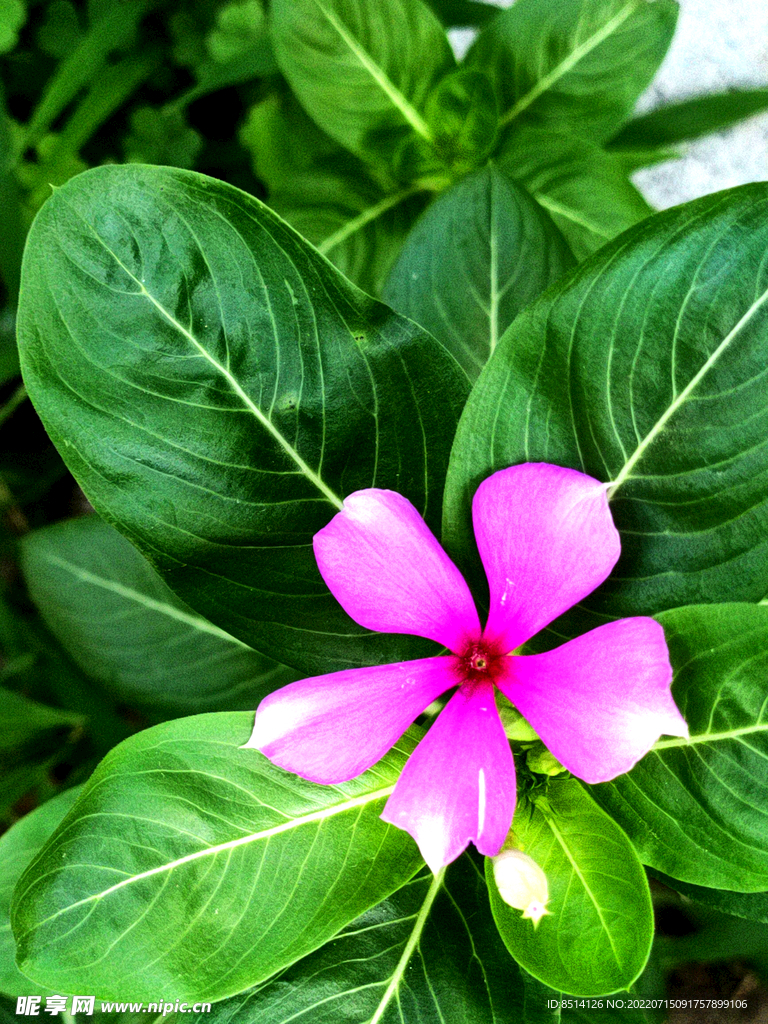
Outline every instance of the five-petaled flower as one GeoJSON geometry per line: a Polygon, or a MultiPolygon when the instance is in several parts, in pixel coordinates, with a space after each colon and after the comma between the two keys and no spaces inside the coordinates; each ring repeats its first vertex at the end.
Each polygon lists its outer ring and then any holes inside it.
{"type": "Polygon", "coordinates": [[[474,532],[490,588],[490,612],[483,630],[468,586],[411,503],[395,492],[375,488],[352,493],[332,521],[314,536],[314,551],[320,571],[334,596],[353,619],[373,631],[422,635],[443,644],[451,654],[377,667],[351,669],[295,682],[268,696],[259,706],[249,746],[261,750],[272,762],[309,780],[329,784],[350,780],[378,761],[420,713],[449,689],[457,689],[405,765],[381,818],[411,833],[433,872],[455,859],[471,841],[486,855],[498,855],[510,827],[517,798],[513,757],[496,708],[494,688],[498,688],[526,718],[555,757],[576,776],[590,783],[607,781],[630,769],[663,733],[687,737],[687,727],[671,697],[671,666],[662,627],[649,617],[611,621],[547,653],[521,656],[513,652],[606,579],[620,555],[620,541],[607,503],[607,486],[577,471],[546,464],[524,464],[494,473],[479,486],[473,501],[474,532]]]}

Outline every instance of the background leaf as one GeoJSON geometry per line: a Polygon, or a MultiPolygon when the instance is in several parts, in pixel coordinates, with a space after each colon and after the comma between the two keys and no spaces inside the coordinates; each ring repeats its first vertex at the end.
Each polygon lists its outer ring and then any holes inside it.
{"type": "Polygon", "coordinates": [[[18,321],[26,385],[50,434],[96,509],[140,547],[184,600],[218,625],[274,658],[315,673],[362,663],[397,661],[435,648],[429,642],[366,633],[346,616],[329,593],[316,568],[310,539],[339,509],[344,495],[367,486],[387,487],[407,495],[436,527],[449,445],[468,384],[458,366],[427,333],[356,290],[289,227],[256,200],[221,182],[178,170],[132,166],[97,168],[73,180],[46,203],[31,232],[24,265],[25,294],[18,321]]]}
{"type": "Polygon", "coordinates": [[[491,165],[455,185],[435,201],[412,231],[385,287],[384,298],[392,307],[426,327],[456,357],[472,380],[476,378],[501,336],[518,312],[573,264],[573,258],[560,234],[544,211],[502,171],[491,165]]]}
{"type": "Polygon", "coordinates": [[[611,141],[611,146],[633,148],[673,144],[726,128],[744,119],[768,108],[768,88],[761,88],[700,96],[659,108],[634,118],[625,125],[611,141]]]}
{"type": "Polygon", "coordinates": [[[73,805],[82,787],[74,787],[53,798],[21,819],[0,838],[0,991],[11,996],[35,994],[49,994],[51,990],[39,986],[20,973],[15,962],[15,942],[11,931],[10,918],[11,899],[15,885],[23,872],[73,805]]]}
{"type": "MultiPolygon", "coordinates": [[[[81,736],[86,718],[72,711],[47,706],[3,687],[0,691],[0,775],[3,779],[0,794],[0,811],[5,811],[43,779],[49,769],[66,758],[72,746],[81,736]]],[[[2,676],[12,676],[16,667],[11,661],[2,676]]]]}
{"type": "Polygon", "coordinates": [[[628,833],[643,861],[669,875],[702,886],[752,892],[768,889],[768,779],[764,768],[768,753],[768,711],[765,682],[768,665],[768,607],[731,604],[673,609],[657,616],[664,628],[675,673],[672,693],[690,728],[691,740],[662,738],[631,772],[590,789],[597,800],[628,833]]]}
{"type": "Polygon", "coordinates": [[[265,695],[295,678],[295,674],[260,655],[192,611],[172,593],[149,564],[129,542],[95,515],[63,522],[26,535],[22,543],[22,567],[30,594],[49,628],[80,667],[92,678],[102,681],[129,706],[142,709],[153,718],[210,711],[254,709],[265,695]]]}
{"type": "Polygon", "coordinates": [[[291,94],[276,92],[252,107],[240,134],[241,143],[251,152],[255,174],[267,187],[269,204],[327,257],[346,276],[369,294],[380,296],[389,271],[412,224],[427,201],[429,195],[395,180],[381,166],[371,167],[347,151],[313,122],[291,94]]]}
{"type": "Polygon", "coordinates": [[[680,881],[653,869],[649,869],[649,874],[687,899],[699,904],[727,914],[768,924],[768,891],[748,893],[736,892],[695,885],[680,881]]]}
{"type": "Polygon", "coordinates": [[[521,1007],[521,974],[500,941],[489,911],[487,891],[482,872],[474,857],[467,854],[451,865],[435,896],[432,875],[424,871],[383,902],[345,928],[328,943],[261,987],[214,1006],[213,1013],[204,1015],[213,1024],[289,1024],[330,1024],[375,1021],[379,1024],[401,1024],[402,1020],[424,1024],[518,1024],[521,1007]]]}
{"type": "MultiPolygon", "coordinates": [[[[515,463],[544,461],[574,468],[612,484],[609,493],[614,520],[621,533],[622,554],[612,576],[583,604],[599,617],[650,614],[682,604],[761,599],[768,589],[768,451],[765,441],[768,319],[768,185],[754,184],[720,193],[654,216],[623,235],[553,287],[515,319],[477,383],[457,431],[447,484],[444,534],[456,554],[475,566],[468,505],[479,482],[493,471],[515,463]]],[[[570,626],[554,624],[555,635],[573,635],[570,626]]]]}
{"type": "Polygon", "coordinates": [[[420,0],[380,0],[375,5],[362,0],[274,0],[271,6],[273,42],[279,66],[300,102],[318,125],[352,152],[376,160],[384,153],[392,154],[396,141],[413,133],[429,142],[434,137],[423,116],[427,97],[440,78],[456,65],[445,31],[430,9],[420,0]]]}
{"type": "Polygon", "coordinates": [[[574,131],[599,141],[608,138],[630,114],[636,100],[650,83],[671,42],[677,15],[677,4],[669,0],[519,0],[484,27],[465,60],[492,76],[500,99],[500,125],[524,123],[574,131]]]}
{"type": "Polygon", "coordinates": [[[650,951],[653,934],[653,913],[646,876],[629,841],[620,828],[594,803],[576,779],[551,780],[545,797],[536,803],[520,802],[512,824],[516,840],[546,873],[549,887],[549,915],[541,919],[537,929],[501,899],[494,880],[492,860],[486,859],[486,875],[494,918],[507,948],[524,969],[545,984],[564,993],[584,997],[604,995],[627,988],[642,972],[650,951]]]}
{"type": "Polygon", "coordinates": [[[378,816],[414,743],[408,733],[378,765],[349,783],[322,788],[281,770],[255,751],[239,749],[251,732],[252,714],[222,713],[178,720],[154,727],[124,742],[107,756],[87,784],[76,805],[18,883],[11,915],[22,971],[56,990],[93,992],[106,999],[156,1001],[159,993],[189,1001],[222,999],[259,982],[323,944],[344,925],[401,886],[421,864],[417,848],[408,834],[384,824],[378,816]]]}
{"type": "Polygon", "coordinates": [[[629,180],[626,159],[615,152],[609,153],[592,140],[538,128],[522,128],[509,137],[499,155],[501,166],[514,178],[522,183],[548,213],[561,231],[574,255],[581,260],[595,252],[616,236],[652,214],[652,209],[629,180]]]}

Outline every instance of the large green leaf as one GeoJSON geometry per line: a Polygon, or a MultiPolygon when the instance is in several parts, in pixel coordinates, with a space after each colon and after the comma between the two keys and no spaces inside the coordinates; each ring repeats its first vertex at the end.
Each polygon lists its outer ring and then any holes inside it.
{"type": "Polygon", "coordinates": [[[536,928],[502,900],[494,881],[492,860],[485,861],[493,914],[502,938],[515,959],[536,978],[558,991],[582,997],[603,995],[626,988],[641,974],[649,954],[653,935],[653,914],[648,883],[641,865],[626,835],[591,799],[575,779],[552,780],[545,798],[533,803],[521,800],[512,825],[520,847],[546,872],[549,888],[549,915],[542,918],[536,928]]]}
{"type": "Polygon", "coordinates": [[[166,586],[151,566],[127,540],[96,516],[62,522],[27,535],[22,544],[22,567],[30,593],[46,624],[85,673],[105,683],[128,705],[168,716],[219,710],[245,710],[255,708],[263,696],[296,677],[287,669],[263,657],[186,607],[166,586]]]}
{"type": "Polygon", "coordinates": [[[573,257],[556,227],[537,203],[504,172],[491,165],[455,185],[429,208],[411,233],[387,283],[383,297],[393,308],[423,325],[451,351],[472,379],[476,378],[503,333],[520,310],[573,264],[573,257]]]}
{"type": "Polygon", "coordinates": [[[211,1024],[329,1024],[371,1022],[382,1024],[516,1024],[520,1020],[521,1000],[520,974],[499,939],[489,911],[486,886],[479,866],[469,854],[450,866],[443,882],[423,872],[378,906],[350,924],[324,946],[261,987],[215,1006],[212,1014],[193,1018],[201,1024],[205,1018],[211,1024]]]}
{"type": "Polygon", "coordinates": [[[0,838],[0,991],[12,996],[47,993],[51,991],[33,983],[19,971],[15,961],[15,943],[10,926],[10,906],[14,887],[23,872],[71,808],[82,787],[75,787],[58,795],[24,817],[0,838]]]}
{"type": "Polygon", "coordinates": [[[247,713],[221,713],[178,720],[152,728],[124,742],[107,756],[86,786],[78,802],[18,883],[11,913],[21,970],[33,979],[61,991],[91,992],[108,999],[155,1001],[160,993],[171,999],[218,1000],[252,986],[326,942],[339,929],[402,885],[421,863],[416,846],[406,833],[383,823],[378,816],[414,743],[407,734],[376,767],[350,782],[335,786],[318,786],[278,769],[257,752],[241,749],[253,724],[247,713]]]}
{"type": "Polygon", "coordinates": [[[575,131],[598,141],[610,137],[629,115],[637,99],[652,79],[672,40],[678,8],[674,0],[519,0],[485,27],[466,57],[466,62],[492,75],[501,101],[501,124],[525,123],[575,131]]]}
{"type": "Polygon", "coordinates": [[[468,385],[464,374],[440,345],[420,328],[359,292],[280,219],[251,196],[204,176],[169,168],[112,166],[87,171],[51,196],[33,227],[25,256],[19,338],[27,387],[55,443],[97,510],[138,546],[186,602],[225,629],[275,659],[313,672],[421,655],[433,645],[409,638],[370,634],[354,624],[331,597],[316,568],[310,539],[339,510],[344,494],[366,487],[385,487],[404,493],[437,526],[448,448],[468,385]]]}
{"type": "Polygon", "coordinates": [[[424,205],[426,197],[352,155],[316,125],[292,96],[276,92],[254,106],[240,134],[241,141],[251,151],[255,173],[267,186],[269,204],[325,255],[353,282],[372,295],[380,295],[385,279],[410,227],[424,205]]]}
{"type": "Polygon", "coordinates": [[[729,92],[700,96],[650,111],[629,121],[611,141],[611,146],[633,149],[655,146],[667,146],[725,128],[768,108],[768,87],[749,90],[736,90],[729,92]]]}
{"type": "Polygon", "coordinates": [[[654,212],[629,179],[625,159],[616,153],[609,153],[592,140],[545,129],[527,127],[517,131],[506,140],[499,155],[502,166],[515,179],[521,181],[541,206],[545,208],[560,229],[577,259],[586,258],[622,232],[654,212]]]}
{"type": "Polygon", "coordinates": [[[271,7],[273,40],[278,63],[302,105],[321,128],[352,152],[376,160],[384,153],[392,155],[398,142],[414,133],[429,143],[434,135],[423,115],[426,101],[437,81],[456,64],[445,32],[432,11],[420,0],[379,0],[374,5],[364,0],[273,0],[271,7]]]}
{"type": "Polygon", "coordinates": [[[611,483],[609,493],[614,519],[621,533],[622,555],[611,577],[586,604],[601,615],[650,614],[679,605],[734,600],[758,601],[768,590],[768,473],[766,362],[768,354],[768,184],[753,184],[711,196],[657,215],[632,229],[550,289],[513,322],[476,385],[459,425],[446,484],[445,535],[455,553],[475,566],[469,512],[471,498],[479,482],[495,470],[517,463],[543,461],[574,468],[611,483]]]}
{"type": "Polygon", "coordinates": [[[595,797],[630,836],[644,862],[673,877],[699,885],[748,892],[768,890],[768,775],[764,767],[768,758],[768,706],[765,681],[768,668],[768,607],[731,604],[671,609],[658,617],[666,633],[675,674],[672,693],[689,726],[691,739],[662,739],[630,773],[591,789],[595,797]]]}

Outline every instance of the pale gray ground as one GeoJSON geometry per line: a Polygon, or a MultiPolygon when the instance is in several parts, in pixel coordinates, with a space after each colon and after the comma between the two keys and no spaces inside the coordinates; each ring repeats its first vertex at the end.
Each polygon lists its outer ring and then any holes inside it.
{"type": "MultiPolygon", "coordinates": [[[[644,111],[677,100],[712,91],[768,85],[768,2],[764,0],[679,0],[681,10],[675,37],[669,52],[653,84],[640,100],[637,111],[644,111]]],[[[683,158],[637,172],[633,179],[651,204],[658,208],[664,208],[719,190],[752,181],[768,179],[768,114],[761,114],[729,130],[686,145],[683,158]]],[[[456,51],[463,54],[471,41],[473,33],[456,29],[451,35],[456,51]]],[[[512,0],[497,0],[496,6],[509,7],[512,0]]]]}

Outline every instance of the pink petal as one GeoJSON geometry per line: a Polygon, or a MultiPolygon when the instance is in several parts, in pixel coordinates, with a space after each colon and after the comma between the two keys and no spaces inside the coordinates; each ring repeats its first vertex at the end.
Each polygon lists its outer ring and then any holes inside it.
{"type": "Polygon", "coordinates": [[[382,666],[353,669],[294,682],[266,697],[257,710],[253,732],[245,747],[257,749],[277,765],[317,783],[332,784],[352,779],[382,758],[419,714],[438,696],[457,683],[449,657],[438,657],[382,666]]]}
{"type": "Polygon", "coordinates": [[[528,720],[552,754],[575,775],[589,783],[605,782],[627,771],[648,752],[661,734],[687,737],[688,729],[670,694],[672,671],[662,627],[651,618],[638,617],[620,620],[599,627],[550,652],[541,655],[514,657],[512,671],[497,685],[528,720]]]}
{"type": "Polygon", "coordinates": [[[342,510],[314,538],[314,551],[320,571],[330,590],[345,610],[356,622],[374,631],[413,634],[433,639],[457,653],[480,634],[480,624],[471,594],[461,574],[445,553],[415,508],[407,499],[392,491],[370,489],[353,493],[346,498],[342,510]]]}
{"type": "Polygon", "coordinates": [[[492,684],[461,688],[453,696],[408,761],[381,816],[386,821],[409,832],[418,844],[423,858],[434,873],[452,861],[473,841],[481,853],[491,856],[498,854],[510,828],[516,800],[514,761],[495,706],[492,684]]]}
{"type": "Polygon", "coordinates": [[[503,643],[505,653],[511,652],[605,581],[620,554],[620,540],[609,510],[606,494],[607,485],[577,471],[541,463],[519,465],[496,473],[481,484],[473,500],[473,518],[476,540],[490,586],[490,610],[485,636],[503,643]]]}

